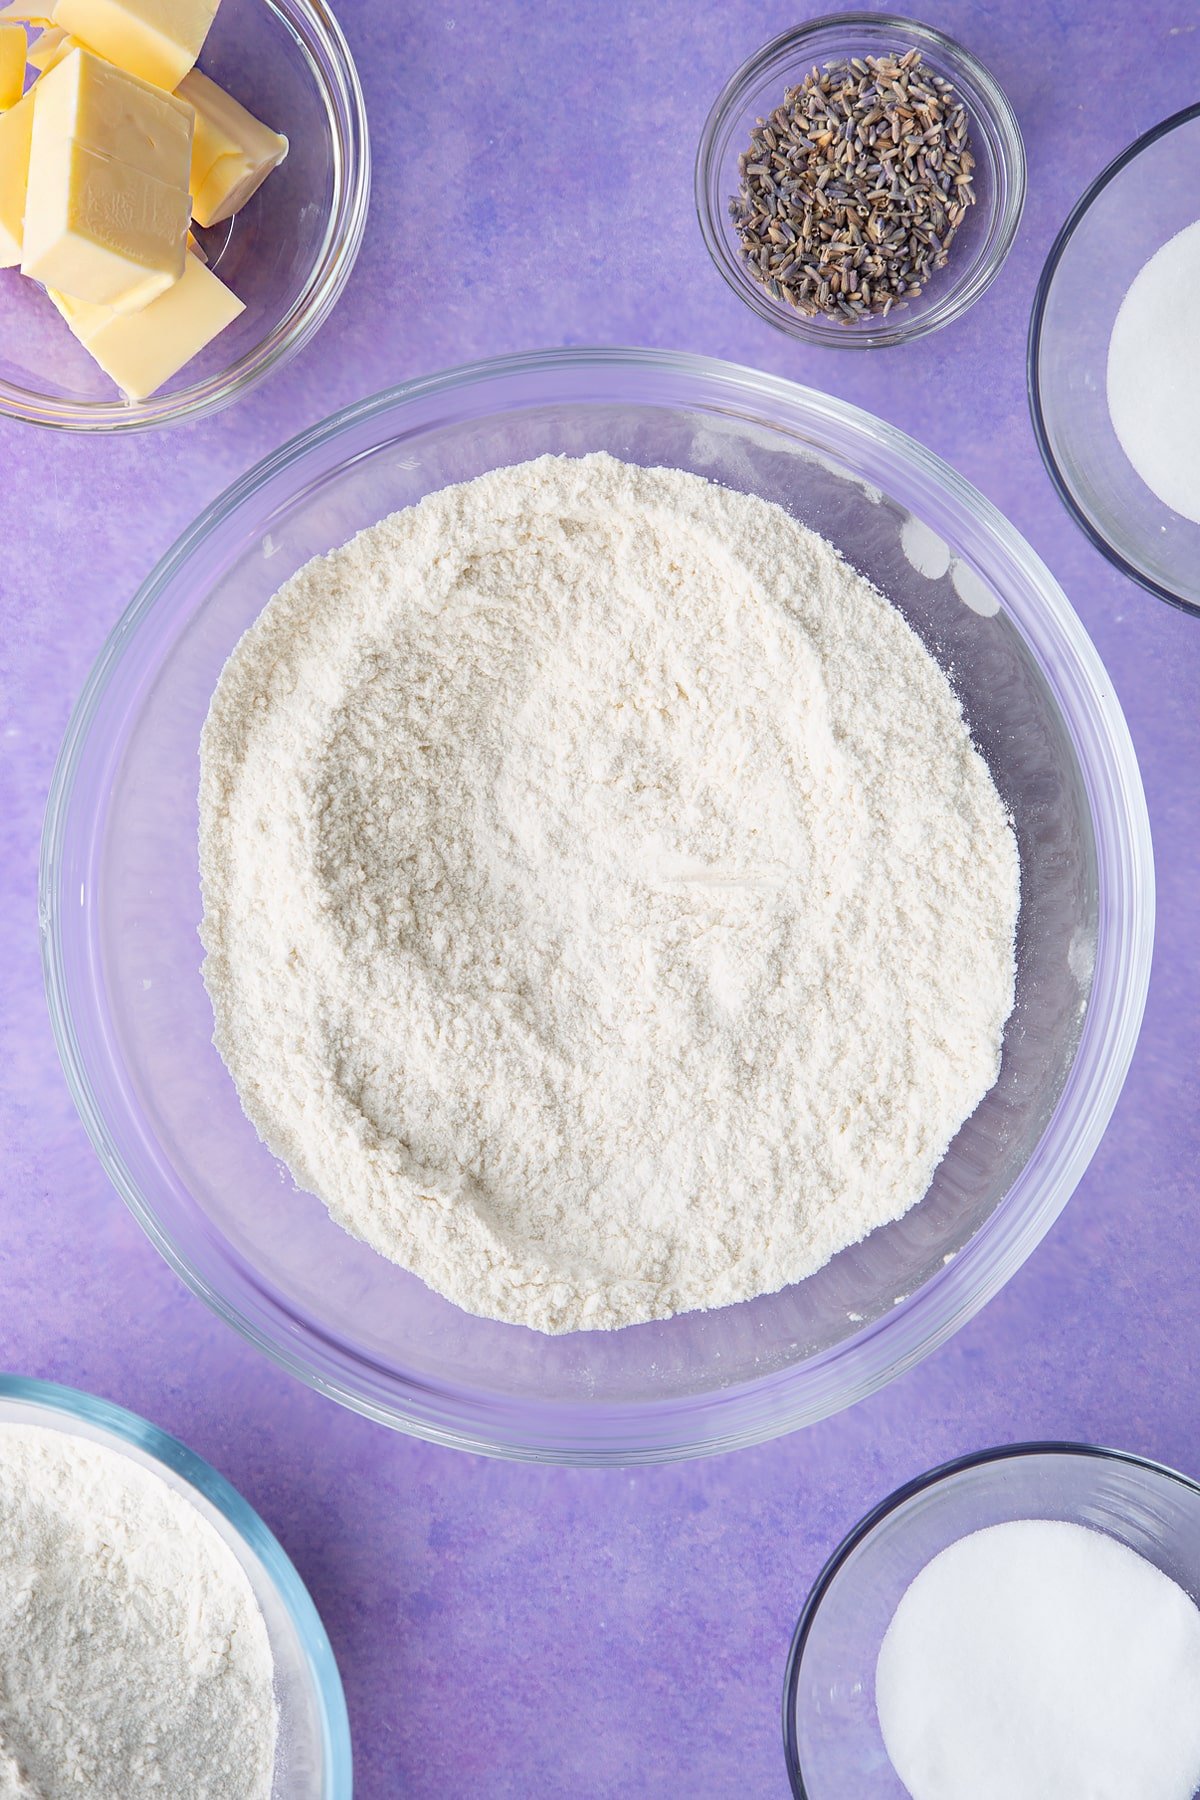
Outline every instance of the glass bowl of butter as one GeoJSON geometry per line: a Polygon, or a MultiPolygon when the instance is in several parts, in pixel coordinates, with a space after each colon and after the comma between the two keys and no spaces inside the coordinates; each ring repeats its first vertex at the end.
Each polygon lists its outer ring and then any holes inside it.
{"type": "Polygon", "coordinates": [[[318,331],[342,292],[360,247],[369,200],[370,158],[363,94],[345,38],[321,0],[15,0],[0,10],[0,414],[60,429],[111,432],[196,420],[233,402],[298,351],[318,331]]]}

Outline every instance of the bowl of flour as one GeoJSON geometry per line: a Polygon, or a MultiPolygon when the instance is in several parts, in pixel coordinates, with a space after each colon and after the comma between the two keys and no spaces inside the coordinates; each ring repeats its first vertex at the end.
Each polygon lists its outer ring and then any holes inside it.
{"type": "Polygon", "coordinates": [[[48,814],[43,893],[48,989],[73,1090],[115,1183],[184,1276],[238,1327],[325,1391],[405,1429],[497,1453],[603,1461],[693,1454],[781,1432],[850,1402],[926,1352],[1006,1280],[1067,1200],[1114,1105],[1141,1019],[1152,929],[1152,868],[1144,804],[1126,729],[1090,644],[1048,573],[1006,523],[936,459],[876,420],[790,384],[691,358],[614,350],[517,358],[413,384],[348,411],[267,461],[204,516],[155,574],[102,657],[67,737],[48,814]]]}
{"type": "Polygon", "coordinates": [[[85,1792],[95,1800],[138,1800],[166,1793],[206,1800],[348,1800],[352,1790],[350,1740],[342,1690],[327,1637],[304,1586],[278,1543],[240,1495],[194,1453],[147,1422],[101,1399],[50,1383],[0,1375],[0,1792],[14,1800],[61,1800],[85,1792]]]}

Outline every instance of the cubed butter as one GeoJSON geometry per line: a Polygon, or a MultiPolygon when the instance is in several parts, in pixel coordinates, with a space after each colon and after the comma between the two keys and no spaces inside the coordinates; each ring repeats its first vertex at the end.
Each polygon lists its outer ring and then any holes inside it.
{"type": "Polygon", "coordinates": [[[94,303],[135,311],[182,277],[190,207],[187,195],[130,166],[107,159],[69,141],[56,154],[38,164],[31,149],[21,269],[24,274],[94,303]]]}
{"type": "Polygon", "coordinates": [[[20,263],[23,249],[23,229],[34,105],[34,93],[32,89],[15,107],[0,115],[0,267],[11,267],[20,263]]]}
{"type": "Polygon", "coordinates": [[[173,91],[195,63],[217,11],[219,0],[55,0],[53,22],[68,31],[82,43],[123,68],[164,89],[173,91]]]}
{"type": "Polygon", "coordinates": [[[51,22],[48,8],[32,8],[18,0],[11,0],[10,4],[0,7],[0,23],[15,23],[40,27],[47,27],[51,22]]]}
{"type": "Polygon", "coordinates": [[[68,56],[72,50],[78,47],[75,40],[59,27],[46,27],[28,47],[27,61],[41,73],[47,73],[68,56]]]}
{"type": "Polygon", "coordinates": [[[135,316],[119,314],[107,308],[89,305],[52,290],[49,294],[78,339],[130,400],[147,399],[194,357],[244,310],[243,303],[195,256],[187,256],[183,278],[135,316]]]}
{"type": "Polygon", "coordinates": [[[195,68],[180,83],[177,95],[195,109],[195,124],[191,169],[191,189],[195,221],[204,228],[225,220],[241,209],[288,153],[288,139],[272,131],[228,93],[195,68]]]}
{"type": "Polygon", "coordinates": [[[107,312],[111,310],[91,307],[89,303],[78,301],[54,288],[47,288],[45,292],[60,314],[74,331],[77,322],[82,323],[89,313],[102,311],[107,312]]]}
{"type": "Polygon", "coordinates": [[[80,48],[36,83],[21,272],[79,299],[129,312],[142,308],[183,275],[190,213],[186,174],[190,164],[192,108],[80,48]]]}
{"type": "Polygon", "coordinates": [[[39,81],[33,154],[36,159],[42,147],[70,138],[84,148],[143,171],[170,186],[189,188],[194,113],[189,103],[159,89],[79,46],[39,81]]]}
{"type": "Polygon", "coordinates": [[[23,93],[27,46],[26,32],[22,24],[0,22],[0,111],[6,111],[17,105],[23,93]]]}

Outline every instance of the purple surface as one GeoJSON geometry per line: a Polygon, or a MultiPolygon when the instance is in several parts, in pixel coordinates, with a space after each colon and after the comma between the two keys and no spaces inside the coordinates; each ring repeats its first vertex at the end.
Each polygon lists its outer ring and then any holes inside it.
{"type": "Polygon", "coordinates": [[[377,163],[368,243],[343,303],[315,345],[241,407],[201,427],[121,441],[69,440],[0,425],[0,994],[0,1362],[12,1371],[69,1381],[128,1405],[184,1438],[240,1487],[283,1540],[321,1607],[343,1671],[355,1741],[359,1796],[785,1793],[777,1719],[787,1637],[809,1582],[844,1529],[895,1484],[941,1458],[992,1442],[1046,1434],[1116,1443],[1200,1474],[1195,1198],[1200,1145],[1197,1098],[1200,626],[1117,577],[1066,519],[1037,460],[1024,399],[1024,338],[1034,282],[1054,232],[1082,187],[1135,135],[1194,98],[1200,78],[1200,24],[1185,1],[1043,0],[1027,8],[939,1],[926,16],[978,52],[1008,89],[1027,137],[1031,193],[1018,243],[997,283],[965,319],[917,345],[862,356],[802,349],[751,317],[708,264],[691,209],[692,150],[711,98],[739,60],[798,14],[736,0],[696,7],[681,0],[429,5],[343,0],[342,17],[366,85],[377,163]],[[1149,1008],[1134,1066],[1106,1139],[1064,1217],[1009,1288],[939,1354],[854,1411],[785,1441],[704,1464],[605,1474],[491,1464],[395,1437],[306,1390],[245,1346],[171,1276],[101,1175],[61,1079],[43,1005],[36,930],[36,862],[42,810],[57,743],[93,656],[141,579],[195,512],[252,461],[335,407],[408,375],[501,350],[593,341],[648,343],[710,352],[786,374],[873,408],[944,455],[1015,520],[1062,582],[1108,663],[1140,753],[1159,859],[1158,940],[1149,1008]]]}

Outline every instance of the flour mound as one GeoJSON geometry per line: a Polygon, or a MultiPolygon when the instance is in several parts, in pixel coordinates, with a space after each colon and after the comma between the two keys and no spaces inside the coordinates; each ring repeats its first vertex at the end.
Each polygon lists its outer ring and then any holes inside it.
{"type": "Polygon", "coordinates": [[[0,1798],[14,1800],[270,1800],[278,1728],[268,1631],[249,1581],[233,1553],[192,1504],[149,1470],[97,1443],[51,1429],[0,1424],[0,1798]]]}
{"type": "Polygon", "coordinates": [[[597,456],[541,459],[438,492],[307,565],[274,597],[225,665],[203,734],[200,845],[206,962],[217,1044],[258,1133],[341,1224],[469,1311],[554,1332],[618,1326],[742,1300],[795,1282],[921,1199],[954,1133],[996,1079],[1004,1023],[1013,1005],[1019,858],[1005,811],[945,677],[896,610],[821,539],[773,505],[675,470],[638,468],[597,456]]]}

